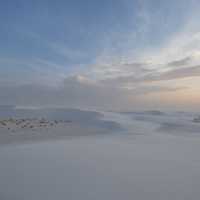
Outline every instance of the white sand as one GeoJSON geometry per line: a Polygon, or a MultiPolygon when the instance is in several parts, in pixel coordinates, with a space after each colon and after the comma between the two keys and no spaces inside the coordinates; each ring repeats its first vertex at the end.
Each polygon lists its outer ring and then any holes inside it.
{"type": "Polygon", "coordinates": [[[48,123],[41,124],[38,120],[23,119],[22,123],[18,125],[16,125],[16,121],[10,122],[10,120],[1,120],[0,123],[0,145],[8,144],[13,143],[21,143],[39,141],[43,140],[56,139],[63,139],[71,137],[86,136],[90,136],[98,134],[106,134],[109,132],[103,127],[97,127],[89,125],[77,123],[78,122],[61,122],[57,121],[56,123],[53,121],[48,121],[48,123]],[[2,125],[2,123],[6,124],[7,125],[2,125]]]}
{"type": "Polygon", "coordinates": [[[157,111],[152,113],[134,114],[128,114],[122,115],[115,113],[107,113],[106,119],[115,121],[127,128],[119,132],[110,133],[107,128],[102,127],[103,132],[108,134],[103,137],[99,134],[99,127],[98,123],[92,127],[90,123],[77,123],[61,124],[56,127],[51,127],[49,133],[46,129],[36,132],[40,138],[47,134],[53,134],[57,133],[59,129],[67,135],[86,135],[91,133],[94,137],[73,137],[69,140],[50,140],[38,143],[26,143],[31,139],[30,135],[36,133],[28,131],[23,132],[19,131],[15,138],[20,138],[29,137],[23,145],[19,144],[15,145],[0,145],[0,200],[65,200],[76,200],[80,199],[87,200],[134,200],[181,200],[186,199],[197,200],[200,196],[200,159],[199,155],[200,149],[200,124],[193,122],[193,115],[181,114],[175,114],[157,115],[157,111]]]}
{"type": "Polygon", "coordinates": [[[12,107],[3,107],[0,111],[0,145],[14,143],[22,143],[40,141],[52,139],[62,139],[71,137],[86,136],[90,136],[98,134],[107,134],[113,131],[117,131],[120,127],[118,123],[103,119],[103,115],[97,112],[88,111],[84,111],[76,109],[58,109],[54,108],[46,109],[16,109],[12,107]]]}

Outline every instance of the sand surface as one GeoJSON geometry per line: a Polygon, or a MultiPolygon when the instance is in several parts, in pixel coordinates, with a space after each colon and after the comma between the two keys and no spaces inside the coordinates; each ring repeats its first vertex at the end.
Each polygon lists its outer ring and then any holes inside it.
{"type": "Polygon", "coordinates": [[[59,121],[56,125],[51,126],[52,120],[49,121],[47,126],[41,127],[37,120],[29,122],[28,127],[22,128],[18,128],[10,121],[8,126],[12,129],[2,128],[0,139],[4,138],[0,147],[0,200],[66,200],[75,200],[79,199],[88,200],[134,200],[132,199],[141,200],[181,200],[186,199],[197,200],[200,196],[200,158],[199,154],[200,150],[200,124],[193,121],[197,114],[185,113],[164,113],[152,111],[151,112],[129,113],[124,113],[102,112],[105,116],[94,120],[94,116],[86,120],[81,120],[74,117],[72,122],[59,121]],[[15,145],[11,143],[18,141],[15,145]]]}
{"type": "Polygon", "coordinates": [[[63,139],[72,137],[89,136],[94,136],[98,134],[103,134],[103,135],[111,133],[111,132],[120,130],[120,125],[116,122],[109,120],[103,120],[103,114],[91,111],[84,111],[76,109],[37,109],[33,110],[29,109],[16,109],[14,108],[10,109],[6,107],[6,109],[0,111],[0,145],[15,143],[21,143],[41,141],[53,139],[63,139]]]}

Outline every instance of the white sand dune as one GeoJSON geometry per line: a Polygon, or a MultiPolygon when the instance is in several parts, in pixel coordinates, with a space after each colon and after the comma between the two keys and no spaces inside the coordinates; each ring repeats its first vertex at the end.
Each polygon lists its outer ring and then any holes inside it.
{"type": "Polygon", "coordinates": [[[75,109],[17,109],[8,107],[4,107],[3,112],[0,111],[0,145],[12,143],[32,142],[36,141],[54,139],[61,139],[78,136],[90,136],[98,134],[107,134],[111,132],[120,130],[120,126],[118,123],[108,120],[103,120],[103,115],[97,112],[87,111],[83,111],[75,109]]]}
{"type": "MultiPolygon", "coordinates": [[[[56,125],[48,128],[42,128],[35,132],[25,128],[23,133],[19,130],[13,140],[22,140],[26,137],[30,137],[29,139],[14,145],[9,141],[9,145],[0,145],[0,199],[3,200],[65,200],[75,200],[79,199],[88,200],[131,200],[135,199],[140,200],[165,200],[174,199],[178,200],[189,199],[199,199],[200,193],[200,160],[199,156],[200,148],[200,124],[193,122],[194,114],[170,113],[160,114],[159,112],[125,113],[103,112],[97,116],[105,116],[94,120],[94,117],[82,122],[74,119],[75,122],[65,123],[60,122],[56,125]],[[46,140],[53,134],[59,134],[59,129],[65,130],[65,134],[72,136],[70,140],[46,140]],[[38,141],[45,137],[45,142],[40,142],[28,143],[31,139],[30,135],[39,134],[38,141]],[[74,137],[74,135],[84,136],[88,137],[74,137]],[[108,121],[110,125],[102,125],[108,121]],[[119,129],[116,128],[119,123],[119,129]]],[[[34,121],[34,126],[38,125],[38,121],[34,121]]],[[[36,139],[35,135],[32,140],[36,139]]]]}

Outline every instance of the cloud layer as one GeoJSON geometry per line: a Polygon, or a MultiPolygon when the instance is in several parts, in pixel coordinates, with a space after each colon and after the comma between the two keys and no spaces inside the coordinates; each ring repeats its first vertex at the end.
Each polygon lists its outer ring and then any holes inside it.
{"type": "MultiPolygon", "coordinates": [[[[146,1],[140,0],[132,1],[128,0],[124,1],[118,0],[114,8],[112,1],[107,1],[100,5],[98,1],[91,1],[89,11],[81,0],[78,4],[61,5],[57,8],[53,5],[49,5],[48,9],[42,5],[27,9],[24,14],[28,19],[39,23],[32,23],[33,27],[25,21],[21,22],[21,18],[17,18],[23,13],[13,8],[17,14],[15,23],[7,21],[8,27],[3,23],[6,32],[0,35],[2,46],[0,61],[0,104],[7,104],[43,106],[87,107],[119,110],[139,108],[176,107],[180,105],[180,98],[182,108],[199,107],[200,96],[198,91],[200,83],[200,47],[199,4],[197,0],[187,1],[163,1],[159,5],[153,1],[146,1]],[[7,45],[4,39],[6,35],[9,39],[7,45]],[[64,8],[71,8],[67,13],[64,8]],[[58,9],[57,16],[54,9],[58,9]]],[[[2,18],[6,18],[6,13],[1,12],[2,18]]]]}

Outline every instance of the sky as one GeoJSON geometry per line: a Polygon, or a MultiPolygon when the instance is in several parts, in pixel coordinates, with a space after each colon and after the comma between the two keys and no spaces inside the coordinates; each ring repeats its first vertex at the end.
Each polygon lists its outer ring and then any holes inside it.
{"type": "Polygon", "coordinates": [[[199,20],[200,14],[200,0],[83,0],[60,0],[56,1],[50,0],[0,0],[0,104],[9,104],[21,106],[56,106],[90,108],[110,110],[162,109],[183,110],[200,110],[200,24],[199,20]]]}

